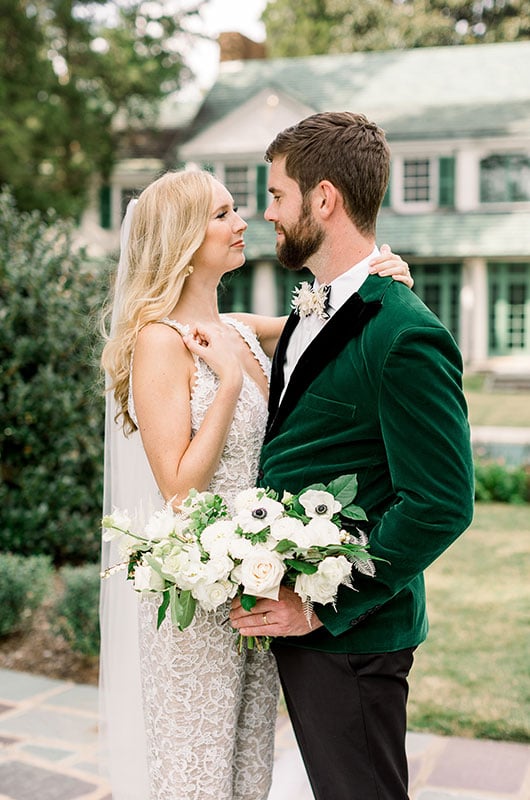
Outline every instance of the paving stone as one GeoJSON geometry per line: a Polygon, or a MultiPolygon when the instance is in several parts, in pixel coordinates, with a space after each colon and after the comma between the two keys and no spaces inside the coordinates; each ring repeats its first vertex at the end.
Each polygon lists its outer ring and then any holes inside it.
{"type": "Polygon", "coordinates": [[[529,749],[523,745],[499,742],[458,739],[449,739],[426,783],[443,788],[448,787],[457,787],[467,791],[483,791],[502,794],[518,792],[530,766],[529,749]]]}
{"type": "Polygon", "coordinates": [[[48,699],[46,704],[56,707],[68,707],[97,714],[99,709],[98,704],[98,690],[95,686],[83,685],[76,685],[59,694],[48,699]]]}
{"type": "Polygon", "coordinates": [[[53,746],[58,741],[67,743],[72,746],[92,743],[96,735],[96,725],[95,721],[84,716],[56,711],[52,709],[39,707],[9,718],[5,720],[0,719],[0,734],[4,733],[33,738],[47,738],[53,746]]]}
{"type": "Polygon", "coordinates": [[[20,701],[53,689],[63,687],[68,689],[68,685],[61,681],[9,670],[0,669],[0,697],[4,700],[20,701]]]}
{"type": "Polygon", "coordinates": [[[37,767],[21,762],[12,761],[10,762],[0,763],[0,791],[13,800],[61,800],[75,800],[97,789],[96,785],[72,777],[37,767]]]}
{"type": "Polygon", "coordinates": [[[60,748],[37,745],[27,745],[21,748],[21,750],[29,755],[34,755],[41,759],[56,762],[60,761],[73,755],[74,751],[60,748]]]}

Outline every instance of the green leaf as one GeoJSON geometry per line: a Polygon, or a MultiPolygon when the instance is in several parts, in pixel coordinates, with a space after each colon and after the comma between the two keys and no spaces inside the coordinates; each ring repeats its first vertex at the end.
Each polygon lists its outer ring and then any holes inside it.
{"type": "Polygon", "coordinates": [[[295,559],[285,559],[284,563],[298,572],[309,575],[316,573],[318,568],[316,565],[306,562],[295,559]]]}
{"type": "Polygon", "coordinates": [[[368,520],[365,511],[359,506],[351,505],[346,508],[342,508],[340,514],[345,517],[356,520],[368,520]]]}
{"type": "Polygon", "coordinates": [[[144,556],[145,559],[151,568],[158,574],[162,577],[165,578],[162,572],[162,566],[158,560],[154,558],[149,554],[146,553],[144,556]]]}
{"type": "Polygon", "coordinates": [[[281,554],[291,549],[296,549],[296,543],[291,540],[287,539],[281,539],[277,544],[274,549],[277,552],[281,554]]]}
{"type": "Polygon", "coordinates": [[[244,594],[242,594],[240,599],[243,609],[247,611],[251,611],[254,606],[255,606],[257,601],[255,596],[244,594]]]}
{"type": "Polygon", "coordinates": [[[158,609],[157,625],[157,629],[159,629],[166,615],[166,612],[170,603],[170,590],[168,589],[162,593],[162,602],[158,609]]]}
{"type": "Polygon", "coordinates": [[[196,606],[196,599],[192,596],[191,591],[182,591],[180,598],[181,615],[180,624],[181,629],[188,627],[194,617],[196,606]]]}
{"type": "Polygon", "coordinates": [[[329,492],[334,496],[337,501],[341,503],[343,509],[351,504],[357,493],[358,484],[357,477],[354,473],[353,475],[344,475],[337,478],[330,482],[326,489],[329,492]]]}

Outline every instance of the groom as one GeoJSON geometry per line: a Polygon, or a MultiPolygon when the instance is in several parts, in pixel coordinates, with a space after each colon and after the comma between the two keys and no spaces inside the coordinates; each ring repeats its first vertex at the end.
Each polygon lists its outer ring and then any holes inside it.
{"type": "Polygon", "coordinates": [[[390,154],[383,132],[359,113],[324,113],[314,115],[277,135],[265,156],[271,164],[269,190],[273,198],[264,216],[276,226],[278,259],[291,271],[307,266],[315,276],[315,287],[331,285],[328,301],[322,301],[319,314],[304,315],[310,304],[290,316],[274,357],[267,436],[262,450],[260,485],[295,493],[312,483],[326,484],[339,475],[356,473],[359,485],[356,502],[366,510],[371,554],[378,557],[375,577],[354,574],[355,591],[341,586],[336,605],[316,605],[309,625],[299,597],[283,586],[278,601],[260,599],[250,613],[236,605],[231,619],[244,635],[271,635],[290,717],[317,800],[406,800],[408,778],[405,748],[407,680],[415,649],[428,635],[423,571],[470,525],[474,488],[468,422],[463,394],[461,356],[451,335],[415,294],[398,282],[369,276],[367,265],[375,251],[375,221],[388,183],[390,154]]]}

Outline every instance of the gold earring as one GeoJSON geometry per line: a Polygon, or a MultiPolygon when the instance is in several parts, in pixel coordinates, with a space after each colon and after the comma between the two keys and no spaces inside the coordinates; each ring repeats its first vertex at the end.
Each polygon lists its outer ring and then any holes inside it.
{"type": "Polygon", "coordinates": [[[194,270],[194,269],[193,265],[190,264],[187,269],[186,273],[186,277],[192,274],[194,270]]]}

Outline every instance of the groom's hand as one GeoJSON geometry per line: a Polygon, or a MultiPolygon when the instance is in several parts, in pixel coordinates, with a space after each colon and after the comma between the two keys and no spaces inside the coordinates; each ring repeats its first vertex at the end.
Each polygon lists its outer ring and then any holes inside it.
{"type": "Polygon", "coordinates": [[[238,597],[233,600],[230,615],[231,624],[244,636],[272,636],[276,637],[291,636],[302,636],[322,626],[322,624],[314,612],[308,621],[300,598],[294,591],[281,585],[278,600],[258,599],[251,611],[246,611],[242,607],[238,597]]]}

